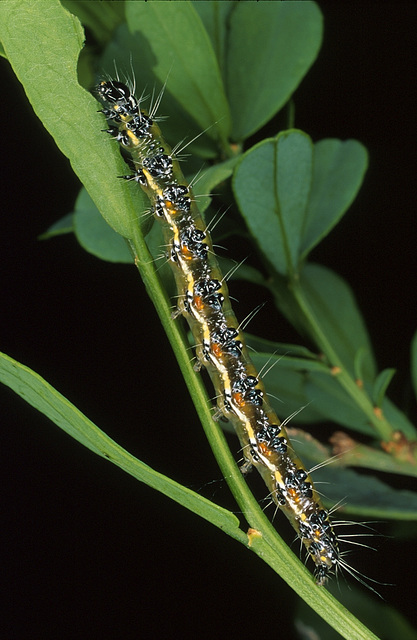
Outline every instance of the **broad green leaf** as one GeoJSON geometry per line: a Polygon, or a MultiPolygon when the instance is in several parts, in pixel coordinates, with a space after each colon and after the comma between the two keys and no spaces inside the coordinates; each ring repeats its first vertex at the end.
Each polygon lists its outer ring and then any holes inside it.
{"type": "Polygon", "coordinates": [[[413,337],[411,344],[411,374],[414,390],[415,395],[417,400],[417,331],[413,337]]]}
{"type": "Polygon", "coordinates": [[[355,140],[348,140],[344,142],[336,139],[324,139],[314,145],[314,171],[305,227],[303,233],[301,259],[305,259],[312,248],[320,242],[338,222],[355,198],[360,187],[368,164],[367,152],[364,146],[355,140]]]}
{"type": "Polygon", "coordinates": [[[73,216],[74,224],[74,231],[77,239],[80,244],[85,250],[99,258],[110,262],[133,263],[133,258],[125,239],[114,231],[106,222],[91,199],[86,190],[82,189],[77,199],[75,206],[75,211],[73,216]]]}
{"type": "Polygon", "coordinates": [[[386,391],[392,379],[396,372],[395,368],[389,368],[380,372],[377,377],[374,383],[372,394],[372,398],[375,406],[377,407],[381,407],[386,391]]]}
{"type": "Polygon", "coordinates": [[[192,3],[131,2],[126,4],[126,12],[127,22],[131,33],[147,41],[143,46],[143,63],[149,65],[157,77],[164,83],[169,77],[169,90],[186,111],[191,114],[202,129],[210,128],[207,133],[212,137],[226,140],[230,131],[230,114],[216,57],[206,30],[192,3]]]}
{"type": "Polygon", "coordinates": [[[248,226],[265,256],[280,274],[289,276],[297,272],[311,249],[329,232],[345,212],[357,193],[365,171],[367,162],[366,149],[356,141],[323,140],[313,146],[311,140],[305,133],[295,130],[289,130],[272,139],[264,140],[244,154],[235,171],[234,186],[237,201],[248,226]]]}
{"type": "Polygon", "coordinates": [[[22,84],[34,110],[56,142],[61,151],[70,159],[71,165],[110,226],[125,237],[131,237],[136,219],[135,211],[140,210],[138,196],[116,177],[125,171],[125,164],[119,153],[115,153],[114,142],[99,131],[106,126],[104,117],[97,113],[98,102],[78,84],[77,71],[78,56],[83,45],[84,35],[78,19],[66,11],[57,0],[50,0],[47,5],[42,1],[20,0],[10,0],[0,3],[0,36],[13,69],[22,84]]]}
{"type": "Polygon", "coordinates": [[[252,148],[243,156],[236,169],[233,182],[234,190],[239,207],[249,229],[259,245],[261,251],[280,274],[293,274],[297,271],[301,244],[313,171],[313,145],[308,135],[300,131],[290,130],[281,133],[275,138],[265,140],[252,148]]]}
{"type": "Polygon", "coordinates": [[[157,472],[127,452],[103,432],[73,405],[35,372],[4,354],[0,354],[0,381],[12,389],[27,402],[38,410],[72,437],[96,454],[105,458],[140,481],[156,489],[224,530],[233,537],[242,541],[246,536],[239,528],[239,522],[235,515],[220,507],[194,492],[157,472]]]}
{"type": "Polygon", "coordinates": [[[373,352],[366,327],[357,305],[353,294],[347,283],[339,276],[330,270],[322,266],[310,263],[305,265],[301,273],[300,282],[300,287],[309,307],[310,320],[323,337],[323,340],[329,343],[347,371],[354,377],[354,363],[356,354],[360,349],[364,349],[363,368],[364,381],[373,381],[376,374],[376,366],[374,360],[373,352]]]}
{"type": "Polygon", "coordinates": [[[321,44],[322,32],[322,16],[317,5],[312,2],[242,2],[231,12],[227,62],[227,85],[233,123],[232,139],[236,141],[244,140],[265,124],[289,99],[316,58],[321,44]]]}

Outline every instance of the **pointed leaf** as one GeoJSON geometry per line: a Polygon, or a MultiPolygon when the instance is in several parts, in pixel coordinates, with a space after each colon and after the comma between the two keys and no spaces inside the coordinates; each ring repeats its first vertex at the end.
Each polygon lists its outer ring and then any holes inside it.
{"type": "Polygon", "coordinates": [[[375,406],[380,407],[384,398],[387,389],[392,379],[396,372],[395,368],[388,368],[379,373],[373,385],[372,398],[375,406]]]}

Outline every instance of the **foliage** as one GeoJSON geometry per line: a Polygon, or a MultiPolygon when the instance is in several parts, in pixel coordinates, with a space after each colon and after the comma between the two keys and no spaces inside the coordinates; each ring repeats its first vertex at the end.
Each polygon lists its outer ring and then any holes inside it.
{"type": "MultiPolygon", "coordinates": [[[[72,217],[67,216],[43,234],[45,238],[73,232],[84,249],[110,262],[132,262],[126,239],[136,257],[135,261],[168,336],[215,455],[251,528],[262,531],[262,538],[249,539],[232,514],[143,464],[116,444],[38,375],[4,355],[0,363],[1,380],[88,448],[202,516],[255,552],[276,570],[296,592],[345,638],[369,638],[374,637],[324,589],[311,589],[311,577],[273,529],[249,491],[227,447],[221,428],[212,419],[207,394],[189,359],[189,344],[180,326],[171,320],[170,281],[164,270],[156,271],[153,260],[160,251],[159,235],[145,214],[148,206],[139,189],[116,178],[127,170],[113,142],[99,132],[106,125],[93,96],[88,91],[100,71],[114,76],[114,62],[122,77],[134,75],[137,87],[156,92],[166,83],[162,106],[171,118],[162,126],[169,143],[188,136],[193,159],[204,158],[211,166],[194,186],[209,220],[215,216],[217,202],[203,195],[213,191],[221,193],[224,207],[232,206],[231,219],[239,211],[259,255],[258,266],[244,265],[232,276],[267,288],[277,307],[312,347],[289,345],[248,336],[258,368],[272,365],[267,382],[270,392],[279,396],[290,413],[306,407],[297,417],[304,427],[312,423],[330,421],[359,434],[360,440],[338,438],[340,455],[330,467],[317,472],[321,481],[330,481],[328,500],[340,499],[340,487],[351,486],[352,497],[345,510],[369,518],[417,519],[417,494],[392,489],[376,477],[371,487],[352,466],[411,475],[417,475],[414,453],[415,428],[385,394],[393,373],[391,369],[378,373],[366,326],[349,285],[328,268],[309,262],[309,254],[345,214],[360,188],[367,168],[367,152],[359,141],[327,139],[314,143],[308,134],[292,127],[252,144],[247,140],[262,129],[287,103],[319,53],[322,35],[322,16],[315,3],[89,3],[65,2],[66,10],[55,0],[45,5],[27,0],[0,5],[0,34],[4,50],[35,111],[84,184],[72,217]],[[83,46],[84,35],[77,14],[104,50],[100,59],[83,46]],[[234,199],[225,184],[231,177],[234,199]]],[[[299,430],[297,438],[303,459],[315,465],[326,461],[333,451],[299,430]]],[[[413,347],[413,377],[416,390],[417,350],[413,347]]],[[[218,224],[218,238],[229,233],[227,224],[218,224]]],[[[233,235],[248,236],[234,226],[233,235]]],[[[232,266],[224,261],[226,271],[232,266]]]]}

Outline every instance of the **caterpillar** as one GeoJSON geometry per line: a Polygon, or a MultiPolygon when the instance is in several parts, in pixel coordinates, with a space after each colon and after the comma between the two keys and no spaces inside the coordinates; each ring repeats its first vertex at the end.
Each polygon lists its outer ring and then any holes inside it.
{"type": "Polygon", "coordinates": [[[119,142],[123,151],[128,155],[135,174],[122,177],[137,181],[149,199],[154,216],[162,225],[169,263],[172,269],[177,287],[178,305],[173,317],[185,316],[195,340],[198,367],[205,367],[215,388],[218,408],[214,418],[224,417],[232,423],[239,439],[245,460],[244,468],[255,467],[262,477],[274,502],[285,514],[315,565],[314,575],[317,585],[324,585],[331,574],[344,564],[329,513],[324,507],[308,472],[294,452],[285,429],[268,401],[263,383],[249,356],[245,340],[230,303],[227,284],[220,270],[210,235],[192,193],[181,171],[178,159],[163,138],[159,127],[154,120],[154,108],[149,113],[141,107],[141,100],[134,97],[134,90],[117,79],[100,81],[95,90],[110,128],[105,130],[119,142]]]}

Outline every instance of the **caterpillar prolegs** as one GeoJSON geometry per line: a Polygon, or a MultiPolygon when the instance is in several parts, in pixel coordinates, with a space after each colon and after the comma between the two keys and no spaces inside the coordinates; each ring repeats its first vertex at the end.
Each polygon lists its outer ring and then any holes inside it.
{"type": "Polygon", "coordinates": [[[96,90],[104,106],[103,112],[110,125],[108,132],[118,140],[121,146],[129,155],[135,171],[133,176],[149,198],[154,215],[162,224],[165,241],[168,248],[168,259],[175,277],[178,296],[178,313],[186,318],[193,334],[199,363],[206,368],[215,387],[219,412],[233,424],[240,441],[246,465],[256,467],[263,478],[274,501],[288,518],[315,564],[315,578],[318,585],[323,585],[331,573],[342,563],[337,540],[328,512],[324,507],[308,473],[292,448],[285,430],[268,401],[261,379],[250,359],[244,339],[230,303],[227,286],[214,253],[211,239],[188,184],[171,149],[163,139],[159,128],[151,115],[144,110],[130,88],[118,80],[100,82],[96,90]]]}

